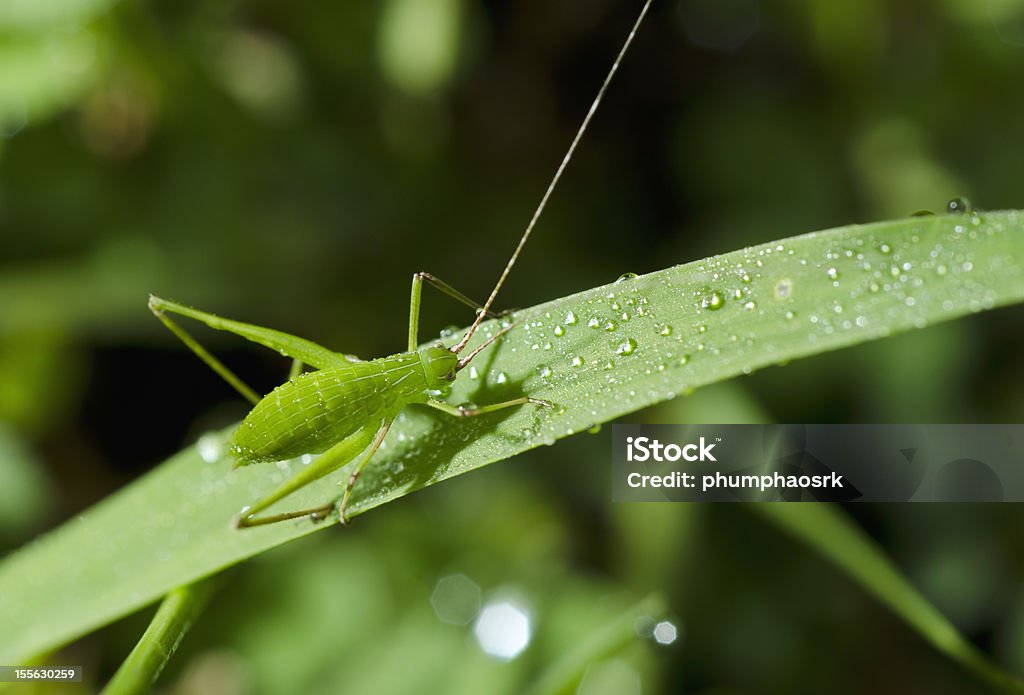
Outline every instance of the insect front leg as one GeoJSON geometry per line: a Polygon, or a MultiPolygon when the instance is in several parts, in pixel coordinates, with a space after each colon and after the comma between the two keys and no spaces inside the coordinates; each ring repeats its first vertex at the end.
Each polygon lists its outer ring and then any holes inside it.
{"type": "MultiPolygon", "coordinates": [[[[425,282],[465,305],[478,311],[482,310],[482,305],[472,300],[444,281],[426,272],[418,272],[413,275],[410,303],[409,337],[408,350],[413,351],[418,347],[418,328],[422,286],[425,282]]],[[[486,315],[490,318],[502,316],[509,312],[496,312],[487,311],[486,315]]]]}
{"type": "Polygon", "coordinates": [[[544,407],[552,407],[551,402],[527,396],[523,396],[518,398],[493,404],[483,406],[468,408],[464,406],[456,406],[437,400],[431,399],[426,402],[427,405],[440,411],[456,417],[472,417],[526,404],[532,404],[544,407]]]}

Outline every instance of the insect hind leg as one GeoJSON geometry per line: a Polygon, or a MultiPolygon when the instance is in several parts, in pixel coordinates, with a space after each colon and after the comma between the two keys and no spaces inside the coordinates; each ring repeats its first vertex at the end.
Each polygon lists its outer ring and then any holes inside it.
{"type": "Polygon", "coordinates": [[[255,504],[244,508],[234,517],[233,526],[238,529],[269,524],[309,516],[315,521],[323,521],[337,505],[339,520],[345,526],[349,521],[345,513],[353,490],[360,475],[378,449],[394,419],[384,419],[378,428],[364,427],[335,445],[272,493],[255,504]],[[345,491],[340,503],[334,501],[312,508],[259,517],[255,515],[285,497],[347,464],[356,459],[354,468],[348,479],[345,491]]]}
{"type": "Polygon", "coordinates": [[[242,528],[273,523],[289,519],[329,512],[333,505],[325,505],[310,509],[262,517],[255,517],[258,513],[305,486],[329,474],[353,460],[374,441],[377,428],[370,426],[361,428],[336,444],[306,466],[270,494],[252,505],[244,508],[237,514],[233,522],[234,528],[242,528]]]}
{"type": "Polygon", "coordinates": [[[150,296],[149,307],[154,315],[197,356],[234,388],[245,398],[254,405],[260,401],[260,395],[197,341],[191,334],[165,313],[165,309],[173,311],[173,307],[156,296],[150,296]]]}
{"type": "MultiPolygon", "coordinates": [[[[202,322],[210,328],[229,332],[295,359],[300,360],[318,369],[327,369],[347,364],[355,358],[332,351],[309,340],[280,331],[225,318],[151,295],[149,301],[149,308],[166,324],[170,320],[166,313],[173,313],[202,322]]],[[[179,327],[179,331],[174,331],[180,338],[179,327]]]]}

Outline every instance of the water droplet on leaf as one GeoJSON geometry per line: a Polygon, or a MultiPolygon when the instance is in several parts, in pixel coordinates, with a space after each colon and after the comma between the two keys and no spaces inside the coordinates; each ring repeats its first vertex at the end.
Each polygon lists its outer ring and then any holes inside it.
{"type": "Polygon", "coordinates": [[[964,214],[972,212],[972,207],[970,201],[965,197],[958,197],[950,200],[946,206],[946,212],[953,214],[964,214]]]}
{"type": "Polygon", "coordinates": [[[637,349],[637,341],[632,338],[628,338],[616,348],[616,353],[620,355],[631,355],[637,349]]]}
{"type": "Polygon", "coordinates": [[[713,290],[702,297],[701,304],[702,308],[713,311],[721,309],[725,304],[725,298],[723,294],[717,290],[713,290]]]}

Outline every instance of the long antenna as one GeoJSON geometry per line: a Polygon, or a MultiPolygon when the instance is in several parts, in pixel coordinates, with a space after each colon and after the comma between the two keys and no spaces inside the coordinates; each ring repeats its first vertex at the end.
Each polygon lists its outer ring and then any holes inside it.
{"type": "Polygon", "coordinates": [[[631,30],[617,56],[573,140],[527,226],[520,240],[483,307],[478,313],[473,323],[463,338],[450,350],[457,354],[463,350],[489,311],[496,297],[530,236],[548,201],[597,109],[620,64],[627,52],[653,0],[646,0],[631,30]]]}

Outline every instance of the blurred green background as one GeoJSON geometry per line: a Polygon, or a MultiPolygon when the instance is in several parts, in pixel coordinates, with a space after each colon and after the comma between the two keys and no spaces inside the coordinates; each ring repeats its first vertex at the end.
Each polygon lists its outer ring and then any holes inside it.
{"type": "MultiPolygon", "coordinates": [[[[538,200],[638,10],[640,2],[415,0],[368,2],[4,0],[0,5],[0,549],[7,552],[121,487],[206,431],[243,416],[245,404],[155,321],[145,306],[148,291],[224,315],[294,332],[345,352],[377,357],[404,347],[410,275],[426,269],[473,296],[484,297],[538,200]]],[[[651,591],[664,595],[678,639],[666,646],[641,636],[589,666],[578,693],[967,693],[980,687],[847,579],[741,506],[610,504],[607,428],[447,482],[363,517],[353,528],[317,534],[237,567],[164,675],[163,692],[519,692],[549,665],[651,591]],[[510,660],[488,657],[477,636],[481,606],[511,606],[530,623],[530,642],[510,660]]],[[[813,229],[897,217],[967,194],[982,209],[1020,208],[1024,146],[1024,0],[775,0],[658,0],[503,296],[506,306],[526,306],[610,281],[624,272],[645,272],[813,229]]],[[[1024,308],[1014,307],[758,373],[633,416],[639,422],[1024,422],[1024,369],[1017,353],[1024,334],[1024,308]]],[[[924,593],[975,642],[1008,668],[1024,674],[1024,529],[1018,505],[854,506],[847,508],[924,593]]],[[[71,645],[56,662],[84,664],[91,689],[108,679],[145,627],[149,610],[71,645]]],[[[229,336],[201,333],[203,342],[262,390],[284,379],[288,364],[229,336]]],[[[469,321],[468,311],[439,295],[425,296],[424,334],[469,321]]]]}

